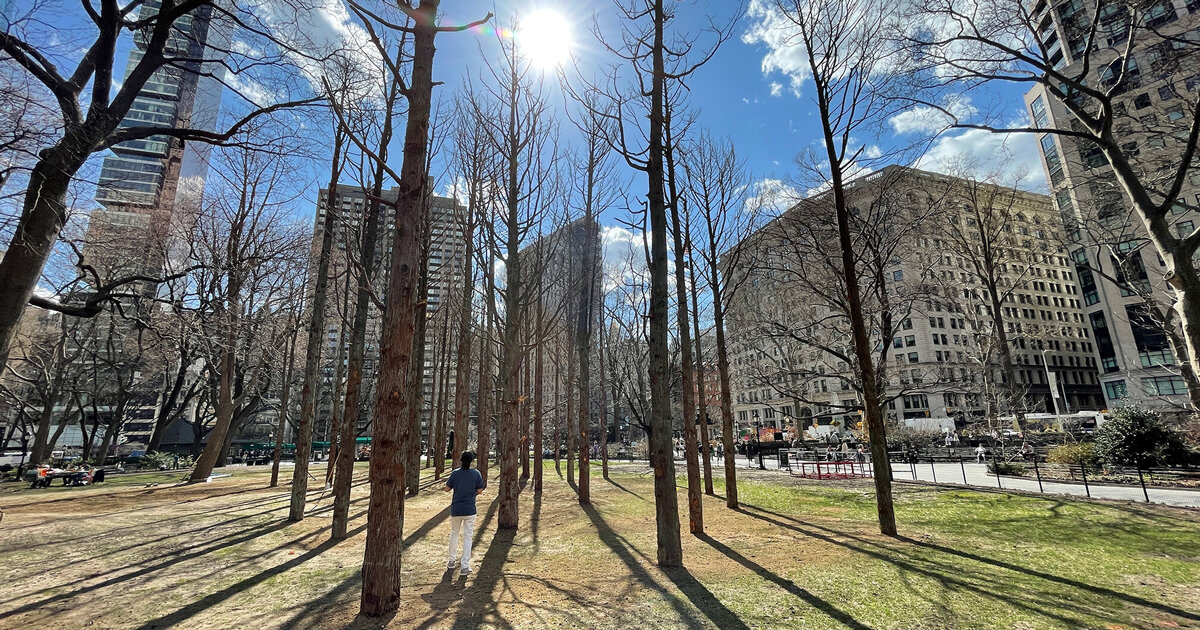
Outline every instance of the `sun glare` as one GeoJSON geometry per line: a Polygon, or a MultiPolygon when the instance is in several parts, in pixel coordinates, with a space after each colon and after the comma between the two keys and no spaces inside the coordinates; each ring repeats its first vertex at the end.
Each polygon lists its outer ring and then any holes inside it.
{"type": "Polygon", "coordinates": [[[569,23],[560,13],[550,10],[538,10],[522,18],[516,34],[517,41],[523,54],[534,64],[544,67],[555,67],[569,59],[571,43],[571,31],[569,23]]]}

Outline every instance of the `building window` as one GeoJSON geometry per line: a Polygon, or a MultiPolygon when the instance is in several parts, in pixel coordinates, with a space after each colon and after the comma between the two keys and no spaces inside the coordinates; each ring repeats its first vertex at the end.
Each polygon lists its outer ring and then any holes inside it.
{"type": "Polygon", "coordinates": [[[908,335],[904,337],[906,347],[915,347],[915,335],[908,335]]]}
{"type": "Polygon", "coordinates": [[[1104,382],[1104,388],[1106,397],[1110,400],[1120,400],[1128,397],[1127,387],[1124,380],[1115,380],[1117,381],[1104,382]]]}
{"type": "Polygon", "coordinates": [[[1142,378],[1141,380],[1144,391],[1147,395],[1156,396],[1182,395],[1187,393],[1185,382],[1181,376],[1172,375],[1170,376],[1163,376],[1142,378]]]}
{"type": "Polygon", "coordinates": [[[1052,185],[1057,185],[1063,181],[1063,170],[1060,157],[1052,135],[1047,134],[1042,137],[1040,142],[1052,185]]]}
{"type": "Polygon", "coordinates": [[[1176,224],[1177,235],[1181,238],[1185,238],[1194,231],[1194,222],[1190,220],[1176,224]]]}
{"type": "Polygon", "coordinates": [[[1031,104],[1032,117],[1036,127],[1041,128],[1048,128],[1048,118],[1044,100],[1042,96],[1038,96],[1031,104]]]}
{"type": "Polygon", "coordinates": [[[912,352],[908,353],[908,363],[919,363],[919,354],[916,352],[912,352]]]}

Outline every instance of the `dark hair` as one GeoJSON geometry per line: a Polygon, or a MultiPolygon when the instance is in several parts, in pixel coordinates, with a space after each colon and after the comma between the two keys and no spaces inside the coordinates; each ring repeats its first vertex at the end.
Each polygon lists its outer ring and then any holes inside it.
{"type": "Polygon", "coordinates": [[[461,467],[465,469],[469,468],[474,459],[474,454],[469,451],[465,451],[461,454],[460,459],[461,467]]]}

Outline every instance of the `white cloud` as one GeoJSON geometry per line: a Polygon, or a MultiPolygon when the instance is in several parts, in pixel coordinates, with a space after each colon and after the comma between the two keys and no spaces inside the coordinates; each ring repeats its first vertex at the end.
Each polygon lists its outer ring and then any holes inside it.
{"type": "Polygon", "coordinates": [[[783,87],[782,83],[774,82],[770,82],[770,95],[773,97],[780,97],[783,87]]]}
{"type": "MultiPolygon", "coordinates": [[[[761,69],[764,75],[769,75],[774,72],[779,72],[790,78],[790,89],[794,95],[799,96],[801,86],[810,74],[804,47],[798,43],[798,32],[796,26],[782,14],[770,3],[764,0],[751,0],[746,14],[750,21],[749,29],[741,36],[743,43],[750,45],[761,45],[767,48],[761,63],[761,69]]],[[[776,95],[774,86],[779,84],[772,84],[772,95],[776,95]]]]}
{"type": "Polygon", "coordinates": [[[958,133],[947,133],[938,138],[915,165],[919,168],[952,175],[969,175],[982,179],[994,178],[999,183],[1041,193],[1047,190],[1044,172],[1040,160],[1040,152],[1034,135],[1025,133],[994,133],[977,129],[969,129],[958,133]]]}
{"type": "Polygon", "coordinates": [[[929,106],[919,105],[894,116],[887,120],[897,134],[922,133],[933,134],[942,132],[956,122],[966,122],[979,111],[972,105],[970,97],[963,95],[955,95],[946,99],[943,105],[945,111],[929,106]]]}
{"type": "Polygon", "coordinates": [[[804,196],[800,191],[785,181],[774,178],[763,178],[751,184],[749,192],[743,207],[744,212],[765,212],[772,216],[781,213],[799,202],[804,196]]]}
{"type": "Polygon", "coordinates": [[[646,276],[646,266],[643,233],[620,226],[601,226],[600,235],[603,254],[602,258],[603,266],[602,272],[605,279],[605,288],[610,288],[626,281],[635,280],[646,276]]]}

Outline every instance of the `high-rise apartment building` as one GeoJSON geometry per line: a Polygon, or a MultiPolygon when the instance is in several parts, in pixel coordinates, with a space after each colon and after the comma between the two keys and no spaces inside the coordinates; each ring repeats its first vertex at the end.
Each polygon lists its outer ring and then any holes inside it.
{"type": "MultiPolygon", "coordinates": [[[[1132,210],[1103,153],[1090,141],[1059,134],[1038,135],[1043,165],[1055,204],[1067,228],[1072,262],[1078,280],[1088,325],[1093,333],[1103,389],[1109,407],[1137,401],[1166,409],[1186,407],[1188,396],[1166,333],[1177,324],[1164,324],[1162,314],[1168,314],[1175,299],[1163,279],[1166,265],[1149,241],[1144,223],[1132,210]]],[[[1182,140],[1188,130],[1200,77],[1200,3],[1196,0],[1159,0],[1143,5],[1075,0],[1054,2],[1038,1],[1033,11],[1040,21],[1037,35],[1062,73],[1079,75],[1085,84],[1111,91],[1114,97],[1115,135],[1145,181],[1152,182],[1175,174],[1182,140]],[[1092,50],[1087,50],[1088,34],[1094,18],[1098,27],[1092,50]]],[[[1024,96],[1031,119],[1037,128],[1080,129],[1079,125],[1063,102],[1039,85],[1024,96]]],[[[1200,170],[1193,167],[1173,207],[1174,230],[1182,236],[1193,232],[1200,218],[1200,170]]],[[[1089,108],[1087,96],[1075,101],[1089,108]]]]}
{"type": "MultiPolygon", "coordinates": [[[[177,205],[199,205],[208,164],[209,145],[197,142],[187,143],[164,135],[116,144],[102,164],[95,200],[103,206],[92,213],[89,229],[89,243],[104,247],[93,255],[114,260],[131,258],[128,250],[147,236],[162,239],[177,205]]],[[[220,105],[221,85],[219,78],[202,74],[198,58],[210,63],[214,60],[214,51],[224,50],[229,36],[213,17],[213,7],[205,5],[175,21],[172,34],[165,46],[166,53],[188,60],[161,67],[148,80],[121,123],[121,127],[151,125],[213,130],[220,105]]],[[[126,76],[141,62],[148,34],[144,29],[135,31],[126,71],[126,76]]],[[[142,19],[153,16],[161,6],[160,0],[147,0],[138,10],[142,19]]],[[[144,260],[135,254],[134,258],[152,268],[166,261],[144,260]]]]}
{"type": "MultiPolygon", "coordinates": [[[[873,339],[873,357],[884,378],[885,412],[894,419],[947,418],[962,424],[1009,413],[1093,410],[1103,406],[1095,365],[1093,342],[1075,283],[1075,270],[1063,242],[1060,223],[1047,196],[895,166],[851,181],[847,193],[867,327],[873,339]],[[1012,371],[1006,370],[1000,340],[1007,346],[1012,371]]],[[[734,420],[743,428],[769,428],[843,432],[859,428],[861,399],[830,192],[805,198],[737,246],[745,251],[724,261],[735,288],[727,308],[734,420]]]]}
{"type": "MultiPolygon", "coordinates": [[[[333,206],[338,209],[325,320],[325,347],[322,352],[321,383],[317,405],[315,441],[327,441],[333,409],[331,405],[339,355],[346,364],[356,287],[355,271],[347,274],[348,267],[357,265],[357,234],[365,225],[365,212],[369,203],[367,191],[358,186],[338,185],[333,206]]],[[[430,231],[427,315],[431,319],[455,305],[464,281],[465,233],[466,209],[456,199],[431,195],[429,210],[430,231]]],[[[383,191],[374,274],[372,285],[382,303],[388,282],[395,223],[394,202],[400,190],[396,187],[383,191]]],[[[360,433],[366,428],[374,401],[374,385],[380,346],[382,314],[372,301],[369,315],[363,369],[364,387],[358,419],[360,433]]],[[[434,393],[440,385],[436,379],[434,360],[436,331],[431,328],[426,335],[425,355],[423,428],[428,419],[434,393]]],[[[313,242],[314,255],[320,251],[321,227],[324,223],[329,203],[328,189],[319,190],[313,242]]],[[[453,388],[453,369],[447,387],[453,388]]],[[[454,362],[452,345],[450,357],[454,362]]]]}

